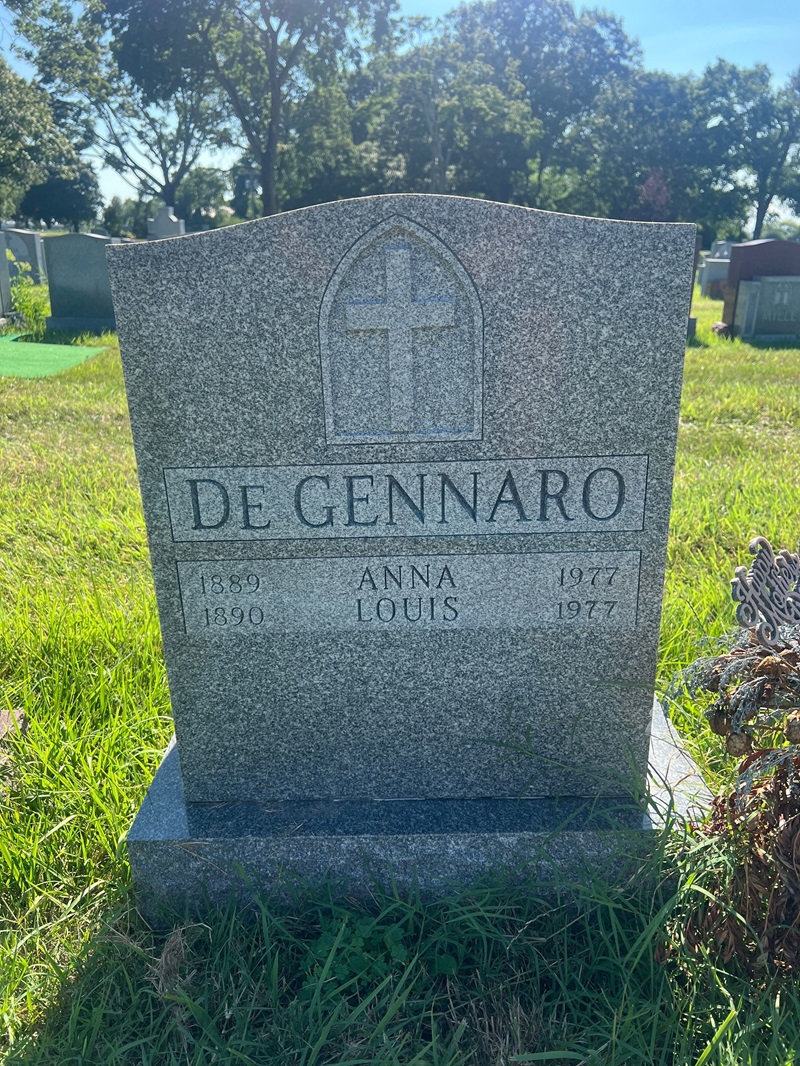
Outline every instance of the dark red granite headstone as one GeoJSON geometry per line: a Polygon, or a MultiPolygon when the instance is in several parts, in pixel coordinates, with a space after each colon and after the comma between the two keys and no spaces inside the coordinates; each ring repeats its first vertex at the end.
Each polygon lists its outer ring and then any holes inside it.
{"type": "Polygon", "coordinates": [[[730,265],[727,279],[723,286],[724,297],[723,322],[733,326],[739,282],[750,280],[757,276],[781,276],[800,275],[800,242],[774,239],[764,239],[732,245],[730,265]]]}

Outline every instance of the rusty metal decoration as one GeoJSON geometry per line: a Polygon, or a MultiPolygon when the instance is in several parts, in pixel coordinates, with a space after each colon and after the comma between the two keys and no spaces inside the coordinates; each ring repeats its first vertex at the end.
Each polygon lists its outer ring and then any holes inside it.
{"type": "Polygon", "coordinates": [[[755,537],[748,546],[754,559],[749,569],[743,566],[736,568],[731,590],[733,599],[740,605],[736,608],[736,617],[740,626],[755,629],[757,640],[766,647],[773,647],[781,643],[779,632],[780,626],[800,626],[800,554],[781,549],[776,556],[769,541],[764,537],[755,537]]]}

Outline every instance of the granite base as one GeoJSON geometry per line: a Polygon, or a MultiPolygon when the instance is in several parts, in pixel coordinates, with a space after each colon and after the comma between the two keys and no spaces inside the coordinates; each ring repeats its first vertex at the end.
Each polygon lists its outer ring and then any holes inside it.
{"type": "Polygon", "coordinates": [[[620,856],[640,853],[649,833],[670,817],[685,819],[708,805],[711,798],[695,766],[684,751],[657,701],[654,705],[647,801],[623,798],[448,799],[432,800],[185,803],[177,749],[172,741],[129,833],[127,847],[140,910],[153,924],[163,924],[171,913],[197,913],[235,897],[245,903],[256,891],[287,898],[302,884],[333,883],[351,895],[366,894],[375,883],[406,893],[415,886],[425,894],[440,895],[496,872],[537,882],[552,882],[555,872],[579,875],[579,869],[611,862],[617,871],[620,856]]]}
{"type": "Polygon", "coordinates": [[[106,331],[114,331],[117,326],[114,318],[65,317],[50,317],[46,318],[46,325],[48,329],[76,332],[85,332],[100,333],[106,331]]]}

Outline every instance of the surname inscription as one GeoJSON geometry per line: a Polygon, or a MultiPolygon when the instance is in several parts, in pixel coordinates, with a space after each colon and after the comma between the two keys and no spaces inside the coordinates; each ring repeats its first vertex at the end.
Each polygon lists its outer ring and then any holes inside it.
{"type": "Polygon", "coordinates": [[[396,463],[248,468],[173,468],[163,471],[174,541],[224,541],[328,538],[529,534],[563,532],[642,530],[647,478],[647,456],[621,455],[430,463],[396,463]]]}

